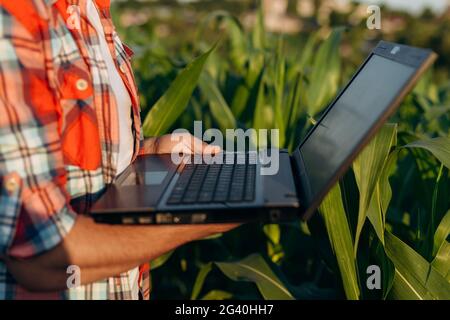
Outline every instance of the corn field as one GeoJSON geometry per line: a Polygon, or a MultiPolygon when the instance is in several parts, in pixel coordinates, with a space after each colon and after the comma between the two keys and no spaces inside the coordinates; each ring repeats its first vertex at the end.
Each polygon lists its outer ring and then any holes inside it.
{"type": "MultiPolygon", "coordinates": [[[[323,202],[317,214],[307,223],[300,220],[280,225],[266,224],[248,224],[227,234],[189,244],[152,262],[153,298],[158,299],[437,299],[450,299],[450,130],[450,83],[436,84],[431,70],[405,100],[400,109],[358,158],[349,171],[323,202]],[[381,289],[372,291],[367,285],[368,267],[376,265],[381,269],[381,289]]],[[[186,43],[181,38],[178,51],[170,50],[145,25],[117,30],[136,52],[133,63],[140,88],[145,135],[150,137],[169,133],[176,128],[192,129],[195,120],[202,121],[205,128],[280,129],[279,147],[293,150],[312,127],[315,121],[357,68],[343,60],[339,51],[346,36],[346,28],[319,28],[308,36],[296,39],[266,32],[263,21],[263,11],[259,9],[252,29],[244,28],[238,18],[225,11],[209,12],[197,25],[194,40],[186,43]]]]}

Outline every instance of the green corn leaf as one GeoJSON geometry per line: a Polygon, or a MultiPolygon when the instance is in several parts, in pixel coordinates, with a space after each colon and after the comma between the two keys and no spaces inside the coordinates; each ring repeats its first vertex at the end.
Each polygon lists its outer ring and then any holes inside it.
{"type": "Polygon", "coordinates": [[[435,233],[434,240],[433,252],[433,256],[435,256],[441,247],[448,237],[450,233],[450,210],[449,210],[444,217],[438,227],[435,233]]]}
{"type": "Polygon", "coordinates": [[[446,241],[444,241],[441,246],[436,255],[436,256],[432,262],[432,266],[450,283],[450,243],[446,241]]]}
{"type": "MultiPolygon", "coordinates": [[[[288,136],[289,140],[289,150],[293,150],[298,145],[300,133],[298,124],[302,114],[306,114],[305,109],[306,103],[305,98],[306,94],[305,93],[307,89],[306,82],[303,76],[299,73],[294,84],[292,90],[291,88],[292,94],[289,103],[290,108],[289,117],[289,124],[287,128],[289,132],[288,136]]],[[[306,132],[307,128],[303,128],[304,132],[306,132]]]]}
{"type": "Polygon", "coordinates": [[[433,299],[432,295],[427,295],[426,290],[419,285],[418,284],[419,288],[415,287],[411,282],[411,280],[407,280],[396,268],[393,282],[391,290],[388,296],[389,299],[394,300],[418,300],[433,299]]]}
{"type": "Polygon", "coordinates": [[[151,109],[146,118],[143,124],[144,135],[148,137],[151,136],[159,136],[166,133],[184,111],[186,108],[199,79],[200,75],[209,56],[216,46],[213,46],[210,50],[194,60],[178,75],[167,91],[156,103],[151,109]]]}
{"type": "Polygon", "coordinates": [[[256,53],[254,52],[249,55],[248,69],[244,72],[245,76],[241,84],[237,88],[232,100],[231,105],[231,109],[233,113],[237,118],[241,118],[244,112],[249,106],[251,102],[250,99],[256,91],[257,94],[259,88],[262,81],[265,69],[265,58],[263,53],[256,53]]]}
{"type": "Polygon", "coordinates": [[[254,48],[259,50],[263,50],[265,48],[266,42],[266,35],[264,21],[264,16],[263,7],[261,4],[258,9],[256,22],[252,33],[252,43],[254,48]]]}
{"type": "Polygon", "coordinates": [[[428,236],[426,242],[425,246],[428,248],[429,256],[427,256],[428,260],[434,252],[434,240],[431,236],[437,229],[437,212],[440,183],[443,176],[444,166],[445,165],[441,164],[436,180],[432,198],[432,202],[431,213],[429,217],[429,221],[428,228],[430,236],[428,236]]]}
{"type": "Polygon", "coordinates": [[[211,262],[206,264],[201,267],[194,284],[193,290],[191,296],[191,300],[196,300],[201,292],[202,289],[206,278],[212,269],[213,266],[211,262]]]}
{"type": "Polygon", "coordinates": [[[230,35],[231,46],[231,50],[230,57],[234,64],[238,69],[238,70],[243,71],[248,58],[248,52],[247,48],[248,46],[245,35],[242,28],[237,19],[233,18],[227,20],[227,24],[230,35]]]}
{"type": "Polygon", "coordinates": [[[434,259],[432,262],[432,264],[440,274],[444,277],[450,282],[450,244],[447,240],[450,234],[450,209],[440,223],[435,233],[434,238],[433,253],[434,259]]]}
{"type": "Polygon", "coordinates": [[[280,243],[281,234],[280,227],[279,225],[273,224],[268,224],[263,227],[264,232],[272,244],[277,245],[280,243]]]}
{"type": "Polygon", "coordinates": [[[290,292],[286,288],[271,269],[265,260],[258,254],[253,254],[237,262],[217,262],[215,263],[218,267],[226,276],[234,281],[246,281],[255,283],[264,299],[269,300],[293,300],[294,298],[290,292]]]}
{"type": "Polygon", "coordinates": [[[196,37],[197,41],[201,41],[207,26],[212,21],[216,21],[221,22],[221,26],[223,26],[228,35],[231,46],[230,51],[230,59],[239,72],[243,73],[245,64],[246,64],[248,57],[248,43],[243,28],[240,23],[239,20],[228,12],[223,10],[218,10],[207,15],[201,22],[196,37]]]}
{"type": "Polygon", "coordinates": [[[330,241],[334,252],[336,256],[347,299],[354,300],[358,300],[360,296],[359,284],[356,267],[356,262],[353,253],[353,242],[351,237],[351,233],[344,207],[342,200],[341,190],[339,185],[336,185],[327,196],[320,207],[320,212],[323,217],[330,241]]]}
{"type": "Polygon", "coordinates": [[[409,144],[404,147],[407,148],[421,148],[429,151],[441,162],[448,168],[450,169],[450,138],[446,137],[437,137],[439,138],[421,140],[409,144]]]}
{"type": "MultiPolygon", "coordinates": [[[[439,137],[432,139],[425,139],[413,142],[405,146],[404,148],[424,150],[431,152],[445,167],[450,168],[450,137],[439,137]]],[[[439,183],[442,177],[442,165],[436,180],[436,185],[433,193],[432,206],[428,227],[430,236],[426,240],[427,250],[431,255],[427,257],[429,259],[433,253],[436,253],[438,249],[430,238],[436,227],[436,205],[439,188],[439,183]]],[[[434,171],[428,162],[418,160],[419,168],[428,174],[433,174],[434,171]]],[[[425,175],[421,178],[425,179],[425,175]]],[[[413,150],[414,153],[417,150],[413,150]]]]}
{"type": "MultiPolygon", "coordinates": [[[[384,222],[386,215],[390,203],[392,198],[392,189],[389,182],[389,178],[395,173],[397,165],[398,155],[398,150],[396,150],[390,154],[386,162],[377,185],[377,190],[379,198],[380,207],[382,216],[384,222]]],[[[369,215],[369,219],[371,219],[372,215],[369,215]]]]}
{"type": "MultiPolygon", "coordinates": [[[[246,55],[248,64],[247,70],[244,70],[244,66],[240,68],[241,74],[244,74],[244,82],[237,89],[232,101],[231,106],[234,115],[238,118],[240,118],[245,109],[249,107],[249,100],[252,94],[259,88],[263,73],[264,73],[265,57],[264,51],[266,44],[266,34],[264,24],[264,13],[261,5],[258,9],[256,22],[251,34],[251,47],[246,55]]],[[[235,39],[241,39],[239,42],[242,47],[244,41],[237,35],[235,39]]],[[[236,41],[235,46],[239,43],[236,41]]]]}
{"type": "Polygon", "coordinates": [[[284,113],[285,109],[284,105],[285,85],[286,67],[286,63],[285,59],[283,55],[283,43],[281,39],[278,45],[277,56],[275,60],[275,83],[274,85],[275,89],[274,96],[275,94],[274,108],[276,127],[279,131],[280,142],[279,143],[279,147],[284,147],[286,138],[286,126],[289,119],[284,113]]]}
{"type": "Polygon", "coordinates": [[[311,64],[314,57],[317,45],[319,42],[319,33],[314,31],[308,38],[304,46],[301,48],[295,64],[292,65],[288,70],[288,79],[292,80],[298,73],[304,74],[308,74],[308,69],[311,64]]]}
{"type": "Polygon", "coordinates": [[[277,54],[274,60],[274,75],[273,84],[274,90],[273,94],[274,98],[273,104],[273,108],[275,120],[275,128],[280,131],[280,138],[279,147],[284,147],[286,135],[286,126],[289,119],[285,114],[286,106],[284,105],[285,101],[285,94],[286,72],[286,62],[285,58],[283,54],[283,42],[281,38],[278,42],[277,54]]]}
{"type": "MultiPolygon", "coordinates": [[[[371,223],[374,228],[377,235],[383,245],[384,245],[384,235],[386,215],[390,202],[392,198],[392,190],[389,181],[390,176],[395,172],[396,167],[396,163],[398,156],[398,152],[393,152],[389,157],[381,174],[377,183],[371,200],[369,205],[367,209],[367,217],[371,223]]],[[[355,246],[355,250],[357,249],[355,246]]]]}
{"type": "Polygon", "coordinates": [[[356,228],[354,253],[356,257],[361,231],[368,216],[381,242],[384,244],[384,224],[386,211],[391,197],[391,192],[388,179],[393,170],[395,163],[395,158],[391,158],[389,166],[386,166],[391,148],[396,144],[397,125],[389,124],[383,127],[380,131],[358,157],[353,165],[356,180],[360,194],[357,229],[356,228]]]}
{"type": "Polygon", "coordinates": [[[209,292],[208,293],[200,299],[205,300],[227,300],[232,298],[234,296],[230,293],[225,291],[219,290],[213,290],[209,292]]]}
{"type": "Polygon", "coordinates": [[[154,270],[164,265],[170,258],[174,252],[175,251],[171,251],[151,261],[150,266],[151,270],[154,270]]]}
{"type": "Polygon", "coordinates": [[[202,93],[208,101],[209,106],[212,116],[219,126],[219,127],[224,133],[226,129],[231,129],[236,128],[236,120],[227,103],[222,95],[213,78],[206,72],[201,75],[199,83],[200,88],[202,93]]]}
{"type": "Polygon", "coordinates": [[[264,114],[266,107],[265,86],[265,85],[264,81],[261,81],[258,91],[254,117],[252,127],[256,129],[262,129],[266,128],[267,130],[267,124],[266,119],[264,114]]]}
{"type": "Polygon", "coordinates": [[[305,67],[306,68],[312,63],[312,59],[313,59],[315,55],[315,51],[316,47],[319,42],[319,32],[313,32],[309,37],[304,47],[301,52],[301,56],[299,60],[298,67],[298,71],[303,72],[304,72],[305,67]]]}
{"type": "Polygon", "coordinates": [[[375,258],[376,256],[376,261],[379,266],[381,270],[382,284],[382,293],[383,291],[382,298],[386,300],[392,288],[394,282],[395,274],[395,269],[394,265],[391,261],[386,254],[383,244],[379,240],[375,245],[371,245],[371,250],[372,248],[375,258]]]}
{"type": "MultiPolygon", "coordinates": [[[[267,103],[267,99],[265,93],[265,81],[261,81],[258,93],[255,110],[252,127],[257,130],[265,129],[267,130],[275,128],[275,117],[273,108],[267,103]]],[[[264,148],[268,145],[264,145],[262,141],[257,141],[260,148],[264,148]]]]}
{"type": "Polygon", "coordinates": [[[339,83],[341,67],[341,61],[339,51],[343,29],[341,27],[333,30],[331,34],[328,38],[319,48],[315,57],[312,69],[312,73],[310,77],[310,84],[307,93],[307,113],[313,116],[320,112],[335,95],[339,87],[339,83]]]}
{"type": "Polygon", "coordinates": [[[289,92],[287,100],[287,105],[288,109],[287,116],[287,130],[293,130],[293,124],[297,123],[298,118],[297,113],[300,108],[299,106],[300,102],[300,89],[302,79],[301,78],[301,73],[297,73],[294,80],[288,83],[288,92],[289,92]]]}
{"type": "Polygon", "coordinates": [[[390,296],[396,299],[414,299],[418,300],[439,299],[450,299],[450,283],[430,264],[421,256],[406,244],[388,231],[385,235],[385,246],[387,254],[395,266],[396,272],[392,289],[390,296]]]}
{"type": "Polygon", "coordinates": [[[280,242],[281,238],[281,233],[280,226],[275,224],[268,224],[263,227],[263,230],[269,240],[267,245],[268,249],[268,256],[271,258],[272,262],[277,263],[284,257],[284,251],[282,246],[280,242]]]}

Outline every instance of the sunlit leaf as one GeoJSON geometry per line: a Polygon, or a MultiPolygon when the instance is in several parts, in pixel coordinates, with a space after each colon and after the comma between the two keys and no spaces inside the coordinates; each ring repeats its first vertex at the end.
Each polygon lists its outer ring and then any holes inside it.
{"type": "Polygon", "coordinates": [[[330,101],[335,95],[338,90],[341,67],[340,55],[338,54],[343,30],[341,27],[333,30],[327,40],[322,44],[320,46],[315,56],[310,77],[310,84],[307,91],[307,108],[309,115],[314,115],[321,111],[330,101]]]}
{"type": "Polygon", "coordinates": [[[271,259],[274,263],[278,263],[284,256],[284,251],[282,246],[280,242],[281,234],[280,226],[278,225],[272,224],[268,224],[263,227],[264,232],[268,238],[269,240],[268,245],[267,243],[268,249],[268,254],[271,259]]]}
{"type": "Polygon", "coordinates": [[[234,281],[246,281],[255,283],[264,299],[271,300],[291,300],[295,298],[292,295],[286,288],[271,269],[265,260],[258,254],[253,254],[239,261],[233,262],[216,262],[216,264],[225,275],[234,281]]]}
{"type": "Polygon", "coordinates": [[[218,123],[219,127],[224,133],[226,129],[232,129],[236,128],[236,120],[222,94],[215,83],[215,81],[211,76],[206,73],[203,73],[200,78],[199,85],[203,95],[205,96],[208,101],[209,107],[214,120],[218,123]]]}
{"type": "Polygon", "coordinates": [[[382,284],[382,289],[381,287],[383,293],[382,298],[386,300],[392,288],[394,282],[395,276],[395,269],[394,265],[387,255],[383,245],[380,241],[376,243],[374,249],[374,253],[378,263],[381,270],[382,284]]]}
{"type": "Polygon", "coordinates": [[[252,40],[253,46],[256,50],[257,49],[261,50],[265,48],[266,41],[266,37],[265,26],[264,17],[263,6],[259,6],[257,14],[255,26],[254,26],[252,34],[252,40]]]}
{"type": "Polygon", "coordinates": [[[150,266],[151,270],[154,270],[160,267],[166,263],[172,255],[174,251],[171,251],[151,261],[150,266]]]}
{"type": "Polygon", "coordinates": [[[232,15],[228,12],[223,10],[219,10],[213,12],[209,14],[201,21],[197,34],[197,41],[200,41],[206,32],[206,28],[212,21],[216,21],[220,23],[223,28],[228,34],[231,45],[230,52],[230,58],[234,65],[239,71],[244,72],[244,66],[247,61],[248,57],[248,48],[246,37],[243,29],[238,19],[232,15]]]}
{"type": "Polygon", "coordinates": [[[296,62],[288,71],[288,78],[291,79],[298,73],[307,74],[311,65],[316,52],[316,48],[319,41],[319,32],[313,32],[308,38],[305,44],[300,50],[297,59],[296,57],[296,62]]]}
{"type": "Polygon", "coordinates": [[[369,218],[381,242],[384,243],[385,215],[391,196],[388,178],[392,172],[395,158],[391,158],[391,162],[385,171],[386,163],[388,162],[390,150],[396,143],[397,126],[393,124],[387,124],[380,131],[358,157],[353,165],[356,180],[360,193],[358,221],[355,238],[355,245],[354,252],[356,256],[360,235],[367,217],[369,218]]]}
{"type": "Polygon", "coordinates": [[[450,243],[446,241],[444,241],[441,246],[432,262],[432,266],[450,283],[450,243]]]}
{"type": "Polygon", "coordinates": [[[208,293],[200,299],[205,300],[227,300],[232,298],[233,296],[234,295],[230,293],[225,291],[219,290],[213,290],[209,292],[208,293]]]}
{"type": "Polygon", "coordinates": [[[285,93],[286,62],[282,51],[283,43],[280,39],[279,43],[276,57],[275,62],[274,97],[274,105],[273,107],[275,115],[275,119],[276,127],[279,131],[279,135],[280,139],[278,147],[282,148],[285,144],[287,122],[289,118],[285,113],[285,109],[284,105],[285,101],[284,97],[285,93]]]}
{"type": "Polygon", "coordinates": [[[432,139],[422,140],[411,143],[405,146],[407,148],[420,148],[425,149],[429,151],[441,162],[448,168],[450,169],[450,138],[446,137],[439,137],[432,139]]]}
{"type": "Polygon", "coordinates": [[[203,285],[207,276],[212,269],[213,266],[212,263],[207,263],[201,267],[196,279],[194,285],[191,296],[191,300],[196,300],[198,297],[203,287],[203,285]]]}
{"type": "Polygon", "coordinates": [[[237,88],[234,95],[231,103],[231,107],[232,111],[236,118],[241,118],[246,110],[248,109],[252,102],[250,99],[254,95],[256,96],[261,84],[265,70],[265,57],[263,53],[256,52],[252,52],[249,57],[248,67],[244,74],[244,78],[241,84],[237,88]]]}
{"type": "Polygon", "coordinates": [[[327,196],[320,207],[320,211],[324,219],[329,238],[334,252],[336,256],[343,283],[343,285],[347,298],[351,300],[358,300],[360,297],[360,292],[355,259],[353,253],[353,243],[350,229],[342,200],[340,185],[336,185],[327,196]]]}
{"type": "Polygon", "coordinates": [[[449,210],[438,226],[434,236],[434,240],[433,253],[434,259],[432,262],[432,264],[436,269],[444,277],[450,282],[450,244],[447,240],[450,234],[450,212],[449,210]]]}
{"type": "Polygon", "coordinates": [[[446,240],[448,237],[450,233],[450,209],[443,218],[438,227],[435,233],[434,237],[433,256],[436,255],[437,252],[442,245],[446,240]]]}
{"type": "MultiPolygon", "coordinates": [[[[273,129],[275,126],[274,110],[268,103],[267,99],[265,95],[265,85],[264,81],[261,81],[258,93],[254,115],[252,128],[257,130],[266,129],[266,130],[273,129]]],[[[268,147],[264,143],[264,141],[257,141],[260,148],[268,147]]]]}
{"type": "Polygon", "coordinates": [[[387,254],[394,264],[396,269],[396,273],[393,287],[391,292],[391,296],[398,299],[415,299],[419,300],[432,299],[450,299],[450,283],[430,264],[421,256],[405,243],[389,232],[385,233],[385,245],[387,254]]]}
{"type": "Polygon", "coordinates": [[[215,45],[214,47],[190,63],[177,77],[166,92],[156,103],[151,109],[146,118],[143,124],[144,136],[159,136],[167,132],[183,112],[187,106],[193,92],[196,86],[204,66],[210,54],[215,49],[215,45]]]}
{"type": "Polygon", "coordinates": [[[264,232],[272,243],[276,245],[279,244],[280,240],[281,233],[279,225],[272,224],[268,224],[263,227],[264,232]]]}

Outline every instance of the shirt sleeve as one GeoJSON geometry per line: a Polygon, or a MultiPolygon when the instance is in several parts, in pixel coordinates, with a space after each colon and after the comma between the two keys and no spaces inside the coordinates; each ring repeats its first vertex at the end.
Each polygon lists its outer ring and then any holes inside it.
{"type": "Polygon", "coordinates": [[[0,256],[7,255],[18,258],[26,258],[40,254],[51,249],[60,243],[74,225],[76,215],[69,204],[69,197],[65,188],[66,176],[60,142],[61,138],[59,121],[61,113],[55,94],[48,83],[42,41],[22,26],[10,15],[0,7],[0,256]]]}

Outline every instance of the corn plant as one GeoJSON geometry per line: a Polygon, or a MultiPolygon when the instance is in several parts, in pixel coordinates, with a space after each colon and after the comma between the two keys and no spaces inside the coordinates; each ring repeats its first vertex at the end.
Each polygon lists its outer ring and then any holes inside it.
{"type": "MultiPolygon", "coordinates": [[[[180,297],[210,299],[249,298],[282,299],[345,298],[352,299],[450,299],[450,245],[448,241],[450,230],[450,178],[450,150],[449,127],[450,90],[448,85],[438,86],[433,84],[431,71],[405,101],[397,115],[385,126],[360,155],[349,171],[323,202],[317,215],[308,223],[298,221],[282,225],[249,225],[223,236],[191,244],[152,262],[155,273],[155,292],[160,297],[175,297],[164,292],[176,292],[180,297]],[[370,290],[367,285],[367,268],[373,264],[381,268],[381,290],[370,290]]],[[[142,94],[145,136],[162,135],[177,127],[191,128],[194,120],[202,120],[206,127],[231,128],[280,129],[280,141],[278,147],[293,150],[343,84],[343,62],[339,53],[341,39],[346,35],[341,27],[327,32],[322,29],[305,39],[290,39],[267,33],[264,28],[263,12],[259,10],[253,30],[245,31],[238,19],[223,11],[208,14],[198,28],[196,41],[175,54],[168,52],[155,38],[153,46],[148,47],[140,37],[136,42],[138,55],[134,63],[142,94]],[[206,33],[219,31],[223,36],[216,45],[204,41],[206,33]],[[205,52],[192,60],[192,55],[205,52]]]]}

